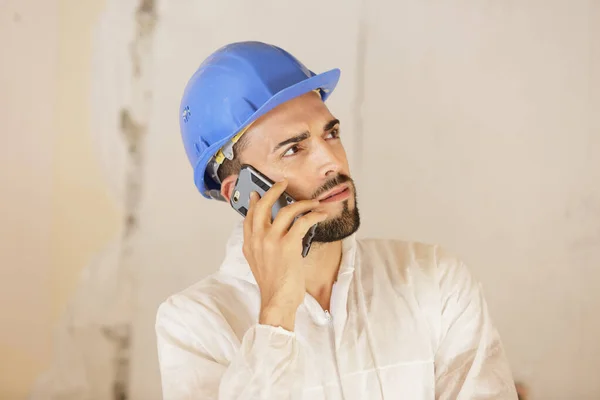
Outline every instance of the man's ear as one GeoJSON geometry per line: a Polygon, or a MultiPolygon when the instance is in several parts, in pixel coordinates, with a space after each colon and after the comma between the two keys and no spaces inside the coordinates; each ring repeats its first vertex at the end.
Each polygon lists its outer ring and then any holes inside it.
{"type": "Polygon", "coordinates": [[[229,176],[222,181],[221,186],[221,194],[229,203],[231,198],[232,194],[238,175],[234,174],[229,176]]]}

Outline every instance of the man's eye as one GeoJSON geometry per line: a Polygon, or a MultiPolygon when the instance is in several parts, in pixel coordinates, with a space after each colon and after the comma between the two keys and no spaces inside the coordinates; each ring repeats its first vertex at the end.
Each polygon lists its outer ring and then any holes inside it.
{"type": "Polygon", "coordinates": [[[298,145],[296,145],[291,147],[281,156],[284,157],[285,157],[293,155],[297,153],[300,149],[298,145]]]}
{"type": "Polygon", "coordinates": [[[327,134],[326,138],[331,139],[336,139],[340,137],[339,129],[335,128],[337,129],[334,129],[327,134]]]}

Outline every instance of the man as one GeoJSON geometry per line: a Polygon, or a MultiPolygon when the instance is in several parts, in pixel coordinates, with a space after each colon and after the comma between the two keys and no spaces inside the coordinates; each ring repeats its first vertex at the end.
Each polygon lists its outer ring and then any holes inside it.
{"type": "Polygon", "coordinates": [[[264,43],[248,42],[228,45],[211,55],[200,67],[186,87],[181,106],[181,129],[186,151],[194,169],[195,184],[205,197],[230,201],[241,164],[250,164],[277,183],[260,199],[254,192],[246,218],[234,231],[228,243],[226,256],[219,271],[164,302],[159,308],[156,325],[164,399],[517,399],[515,388],[501,342],[491,322],[481,290],[462,262],[436,246],[388,240],[356,240],[355,235],[360,223],[354,186],[341,139],[341,124],[323,103],[338,83],[339,69],[315,75],[289,53],[264,43]],[[298,201],[282,209],[272,222],[270,214],[273,203],[285,191],[298,201]],[[318,224],[309,256],[302,258],[302,238],[313,224],[318,224]]]}

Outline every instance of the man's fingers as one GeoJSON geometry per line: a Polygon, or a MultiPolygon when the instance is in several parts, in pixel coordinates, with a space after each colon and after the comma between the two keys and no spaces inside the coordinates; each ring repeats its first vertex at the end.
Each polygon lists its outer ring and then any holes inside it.
{"type": "Polygon", "coordinates": [[[295,218],[299,215],[307,212],[319,206],[319,200],[304,200],[293,203],[292,204],[282,208],[277,215],[272,225],[272,231],[275,235],[282,236],[287,232],[295,218]]]}
{"type": "Polygon", "coordinates": [[[287,186],[287,181],[276,182],[262,197],[255,205],[255,210],[253,218],[253,226],[255,231],[260,232],[267,226],[271,225],[271,215],[272,207],[285,190],[287,186]]]}
{"type": "Polygon", "coordinates": [[[296,240],[301,241],[312,226],[318,223],[323,221],[327,218],[327,214],[323,212],[319,212],[313,211],[297,219],[292,226],[286,236],[291,240],[296,240]]]}

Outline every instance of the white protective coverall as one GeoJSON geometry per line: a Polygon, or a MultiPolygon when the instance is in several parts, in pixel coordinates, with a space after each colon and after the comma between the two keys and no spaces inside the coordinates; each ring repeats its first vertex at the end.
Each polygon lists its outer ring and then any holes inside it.
{"type": "Polygon", "coordinates": [[[414,399],[517,399],[514,382],[499,336],[491,321],[481,289],[462,262],[436,246],[390,240],[357,240],[354,235],[343,241],[343,253],[337,281],[333,287],[330,312],[324,311],[315,299],[307,294],[297,313],[294,332],[257,323],[260,304],[259,289],[242,252],[243,227],[239,223],[229,240],[225,259],[219,271],[178,294],[173,295],[159,307],[156,326],[164,400],[203,399],[414,399]]]}

